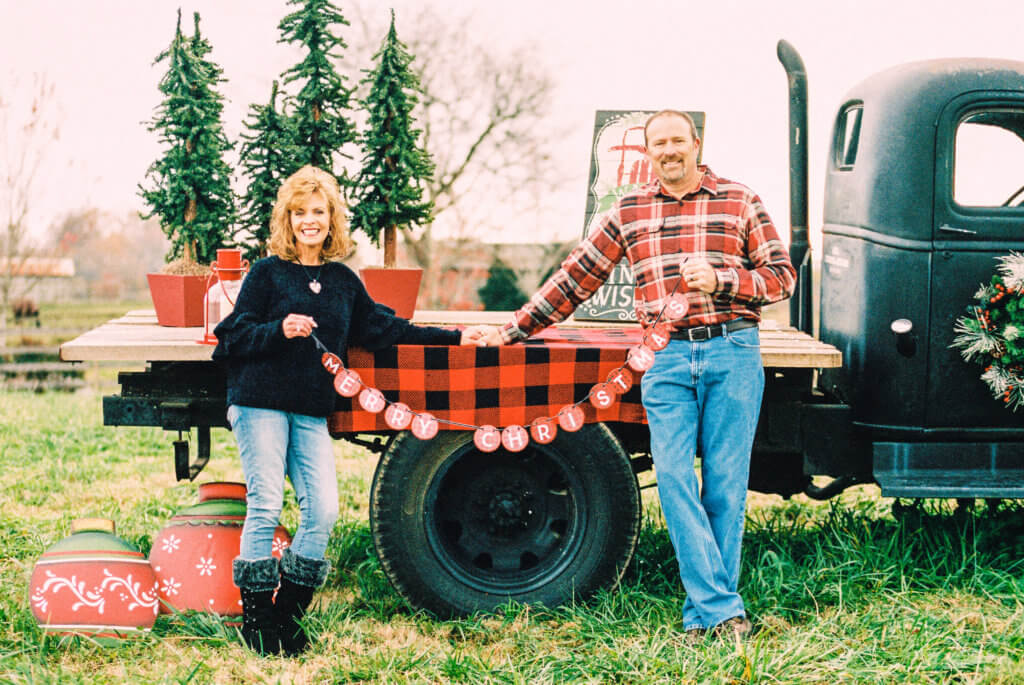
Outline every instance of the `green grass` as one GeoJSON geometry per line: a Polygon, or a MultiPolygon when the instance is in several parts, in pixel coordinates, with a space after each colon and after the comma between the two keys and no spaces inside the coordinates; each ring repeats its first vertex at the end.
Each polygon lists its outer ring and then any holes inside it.
{"type": "MultiPolygon", "coordinates": [[[[693,645],[683,638],[680,616],[683,600],[674,558],[652,490],[646,491],[645,519],[638,552],[620,588],[582,604],[550,609],[510,605],[500,611],[444,622],[409,608],[387,583],[374,556],[367,520],[368,491],[375,459],[354,447],[336,443],[342,515],[327,552],[336,565],[309,619],[317,637],[312,651],[298,659],[260,658],[242,648],[232,630],[210,616],[161,617],[151,635],[117,648],[104,648],[81,639],[62,642],[42,636],[27,602],[27,583],[33,564],[45,548],[66,535],[72,519],[86,515],[115,518],[121,535],[144,550],[173,513],[196,500],[196,484],[173,482],[169,435],[157,429],[104,428],[96,394],[0,394],[0,682],[31,683],[199,682],[560,683],[1015,683],[1024,682],[1024,543],[1024,511],[1015,503],[960,510],[937,500],[903,508],[897,520],[875,487],[861,486],[828,503],[753,495],[745,540],[742,591],[760,632],[742,644],[710,639],[693,645]]],[[[233,440],[228,432],[215,430],[212,461],[199,480],[240,479],[233,440]]],[[[294,531],[298,513],[290,499],[283,520],[294,531]]]]}

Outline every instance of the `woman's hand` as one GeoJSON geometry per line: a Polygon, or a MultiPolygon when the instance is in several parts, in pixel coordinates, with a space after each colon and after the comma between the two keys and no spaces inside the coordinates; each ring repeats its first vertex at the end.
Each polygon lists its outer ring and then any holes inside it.
{"type": "Polygon", "coordinates": [[[460,345],[470,345],[483,346],[497,344],[492,342],[496,337],[500,342],[500,335],[497,327],[481,325],[470,326],[463,330],[460,345]]]}
{"type": "Polygon", "coordinates": [[[282,323],[282,329],[286,338],[307,337],[311,334],[313,329],[317,327],[315,320],[310,316],[292,313],[285,317],[282,323]]]}

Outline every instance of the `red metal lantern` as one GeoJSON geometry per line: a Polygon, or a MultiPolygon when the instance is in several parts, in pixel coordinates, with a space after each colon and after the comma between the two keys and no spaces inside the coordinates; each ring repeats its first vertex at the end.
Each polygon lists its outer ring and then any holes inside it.
{"type": "MultiPolygon", "coordinates": [[[[199,485],[199,502],[177,513],[155,538],[150,554],[150,559],[158,584],[162,612],[189,610],[206,611],[232,618],[241,616],[241,596],[232,579],[232,562],[239,554],[242,528],[246,512],[246,488],[242,483],[213,482],[199,485]]],[[[272,555],[278,558],[291,543],[291,536],[280,524],[274,533],[272,555]]]]}
{"type": "Polygon", "coordinates": [[[48,548],[36,563],[30,582],[29,593],[33,615],[46,633],[56,635],[88,635],[103,644],[117,644],[122,638],[151,630],[158,611],[157,582],[149,563],[138,549],[116,536],[114,522],[107,519],[78,519],[72,523],[71,535],[48,548]]]}
{"type": "Polygon", "coordinates": [[[232,312],[242,285],[242,281],[249,266],[248,260],[242,260],[240,248],[224,248],[217,250],[217,260],[210,264],[211,273],[207,280],[207,290],[204,296],[204,337],[198,343],[216,345],[217,340],[213,333],[213,329],[232,312]]]}

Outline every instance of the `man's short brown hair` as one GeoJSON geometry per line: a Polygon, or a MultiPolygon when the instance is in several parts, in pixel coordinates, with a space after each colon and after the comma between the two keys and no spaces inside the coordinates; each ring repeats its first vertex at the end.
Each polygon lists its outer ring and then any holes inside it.
{"type": "Polygon", "coordinates": [[[645,147],[648,143],[647,132],[649,126],[654,120],[663,116],[676,116],[685,120],[690,125],[692,137],[695,141],[698,137],[697,130],[695,122],[691,115],[686,112],[672,109],[663,109],[651,115],[646,121],[644,127],[644,131],[645,147]]]}

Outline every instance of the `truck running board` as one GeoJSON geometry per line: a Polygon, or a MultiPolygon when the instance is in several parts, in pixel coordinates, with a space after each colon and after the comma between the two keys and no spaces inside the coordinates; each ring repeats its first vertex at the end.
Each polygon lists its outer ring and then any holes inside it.
{"type": "Polygon", "coordinates": [[[1009,499],[1024,498],[1024,443],[874,443],[873,448],[873,474],[881,489],[881,494],[886,497],[931,498],[1000,498],[1009,499]]]}

